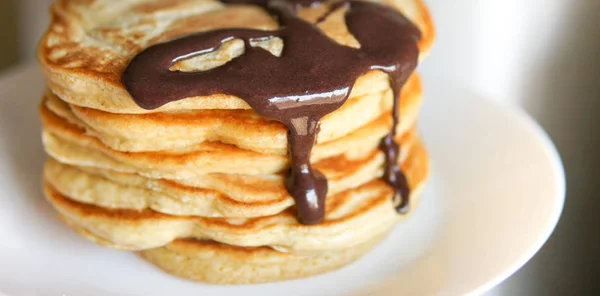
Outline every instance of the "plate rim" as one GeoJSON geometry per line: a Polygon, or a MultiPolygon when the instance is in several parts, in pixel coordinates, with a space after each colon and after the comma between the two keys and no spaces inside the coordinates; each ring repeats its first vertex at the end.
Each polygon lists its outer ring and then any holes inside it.
{"type": "Polygon", "coordinates": [[[566,198],[566,176],[562,158],[556,146],[549,135],[541,125],[528,113],[522,108],[514,104],[507,101],[497,100],[481,94],[477,99],[491,105],[518,120],[520,125],[524,128],[529,130],[532,134],[540,143],[540,147],[546,154],[553,171],[556,175],[555,184],[557,190],[554,199],[556,203],[553,211],[546,222],[543,231],[540,232],[534,243],[513,262],[495,276],[491,278],[486,282],[473,289],[468,295],[480,295],[486,293],[506,280],[517,272],[529,262],[542,248],[551,236],[559,222],[563,211],[566,198]]]}

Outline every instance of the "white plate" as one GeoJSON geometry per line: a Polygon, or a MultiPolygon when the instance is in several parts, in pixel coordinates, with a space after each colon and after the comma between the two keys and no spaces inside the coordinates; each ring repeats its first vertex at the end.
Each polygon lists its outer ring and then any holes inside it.
{"type": "Polygon", "coordinates": [[[518,269],[542,246],[556,224],[562,208],[565,188],[563,170],[557,152],[543,131],[527,116],[519,111],[477,96],[450,83],[429,80],[426,85],[427,97],[422,115],[421,130],[434,162],[433,174],[422,203],[411,218],[397,227],[393,234],[373,251],[353,265],[328,274],[307,279],[265,285],[226,287],[199,284],[175,278],[165,274],[131,253],[103,248],[88,242],[71,231],[58,220],[40,192],[40,173],[44,157],[39,138],[39,122],[36,108],[44,84],[33,66],[0,80],[0,145],[0,291],[10,295],[276,295],[344,295],[348,294],[407,295],[451,295],[482,292],[496,285],[518,269]]]}

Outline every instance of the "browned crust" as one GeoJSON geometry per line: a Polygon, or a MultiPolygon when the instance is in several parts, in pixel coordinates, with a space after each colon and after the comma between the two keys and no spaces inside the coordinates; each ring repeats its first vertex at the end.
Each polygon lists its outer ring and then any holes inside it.
{"type": "MultiPolygon", "coordinates": [[[[76,213],[80,217],[96,217],[117,221],[123,220],[145,222],[152,220],[188,220],[195,219],[200,223],[210,225],[214,227],[222,227],[228,231],[243,232],[259,227],[263,229],[270,219],[295,219],[295,209],[291,208],[273,216],[250,218],[240,225],[232,225],[223,218],[213,218],[182,216],[173,216],[159,213],[149,209],[141,211],[118,209],[107,209],[93,205],[77,202],[59,193],[51,184],[45,183],[45,193],[52,203],[57,207],[76,213]]],[[[347,203],[354,193],[361,190],[373,190],[379,192],[376,198],[371,198],[372,202],[362,206],[351,214],[337,219],[326,220],[319,224],[305,227],[316,228],[339,224],[352,219],[388,202],[392,194],[391,188],[386,185],[382,180],[377,179],[356,188],[331,196],[327,198],[327,213],[333,212],[339,207],[347,203]]],[[[422,145],[415,145],[407,159],[401,166],[407,175],[411,188],[416,188],[426,180],[429,172],[429,159],[422,145]]]]}
{"type": "Polygon", "coordinates": [[[266,247],[244,248],[221,244],[209,241],[202,241],[186,239],[177,240],[165,247],[137,252],[140,256],[169,274],[195,281],[216,284],[254,284],[281,281],[308,277],[317,275],[341,268],[355,261],[378,244],[387,234],[387,232],[365,243],[344,250],[314,255],[302,255],[278,252],[266,247]],[[216,261],[222,264],[223,268],[215,268],[216,261]],[[277,268],[277,272],[271,272],[273,265],[277,268]],[[229,269],[236,270],[230,273],[229,269]],[[241,270],[251,271],[245,273],[241,270]]]}
{"type": "Polygon", "coordinates": [[[422,16],[422,20],[424,24],[423,28],[421,28],[422,37],[418,44],[419,48],[422,52],[428,52],[433,46],[436,36],[435,26],[429,10],[427,6],[424,1],[416,1],[420,11],[420,15],[422,16]]]}
{"type": "MultiPolygon", "coordinates": [[[[48,59],[48,49],[45,45],[48,43],[48,39],[54,25],[62,25],[67,30],[74,30],[59,12],[59,7],[63,8],[68,6],[67,1],[57,1],[50,9],[51,20],[48,28],[38,44],[37,51],[37,57],[40,64],[47,77],[52,75],[77,74],[93,77],[94,79],[99,80],[113,87],[119,88],[124,91],[122,83],[117,76],[110,76],[105,73],[82,67],[68,68],[54,63],[48,59]]],[[[435,31],[434,24],[429,11],[423,0],[416,0],[423,23],[422,34],[422,38],[419,43],[419,47],[422,52],[428,52],[431,48],[435,39],[435,31]]],[[[126,69],[114,69],[115,72],[122,72],[126,69]]],[[[221,95],[224,99],[230,97],[226,95],[221,95]]],[[[121,63],[124,68],[127,64],[121,63]]],[[[213,95],[214,98],[220,95],[213,95]]]]}

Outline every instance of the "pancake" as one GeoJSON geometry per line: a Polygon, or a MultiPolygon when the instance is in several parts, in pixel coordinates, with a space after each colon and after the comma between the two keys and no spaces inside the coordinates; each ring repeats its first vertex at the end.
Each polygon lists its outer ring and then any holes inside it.
{"type": "MultiPolygon", "coordinates": [[[[147,0],[117,3],[107,0],[84,1],[74,0],[62,0],[52,6],[52,20],[49,28],[39,44],[37,56],[51,90],[62,99],[72,104],[113,113],[142,113],[199,109],[249,109],[249,105],[239,98],[225,94],[188,98],[167,104],[160,108],[151,111],[140,108],[131,99],[121,82],[122,74],[131,59],[146,47],[191,33],[230,27],[272,30],[278,27],[277,22],[262,9],[253,5],[227,5],[211,0],[177,1],[163,1],[147,0]]],[[[401,11],[418,26],[422,33],[422,38],[419,44],[422,59],[431,48],[435,33],[427,10],[421,1],[388,0],[382,1],[401,11]]],[[[223,64],[235,57],[243,54],[243,48],[229,44],[212,53],[181,61],[173,70],[187,71],[206,70],[223,64]]],[[[340,44],[358,47],[356,41],[348,31],[344,21],[344,11],[340,10],[333,13],[324,21],[318,24],[324,33],[340,44]]],[[[387,84],[388,78],[377,71],[370,71],[356,81],[350,97],[358,97],[370,92],[373,85],[387,84]]],[[[316,5],[312,7],[299,9],[298,14],[304,19],[314,21],[324,12],[325,5],[316,5]]],[[[260,46],[274,53],[281,51],[281,42],[269,42],[260,46]]]]}
{"type": "MultiPolygon", "coordinates": [[[[279,252],[267,247],[238,247],[207,240],[187,239],[178,239],[163,247],[145,250],[137,252],[141,257],[172,275],[200,282],[225,285],[254,284],[303,278],[320,274],[340,268],[355,261],[375,246],[387,235],[383,234],[363,243],[349,248],[316,254],[299,254],[279,252]]],[[[61,216],[62,220],[82,236],[98,244],[108,247],[115,248],[110,242],[96,236],[82,228],[77,226],[61,216]]]]}
{"type": "MultiPolygon", "coordinates": [[[[287,135],[288,131],[283,124],[263,118],[251,110],[195,110],[173,113],[129,114],[117,114],[66,104],[49,91],[45,97],[46,105],[52,112],[85,129],[87,134],[94,136],[111,149],[128,152],[159,151],[182,149],[203,142],[219,142],[234,145],[240,148],[266,154],[286,155],[288,151],[287,135]]],[[[374,85],[373,90],[364,96],[351,98],[339,109],[323,118],[317,138],[318,145],[342,138],[391,111],[392,107],[392,98],[388,83],[386,83],[380,86],[374,85]]],[[[422,99],[422,91],[419,77],[415,73],[403,89],[400,106],[402,121],[399,133],[414,125],[422,99]]]]}
{"type": "MultiPolygon", "coordinates": [[[[174,215],[189,215],[209,217],[256,217],[276,214],[293,205],[294,201],[285,188],[284,175],[266,176],[253,176],[218,174],[210,174],[184,181],[176,181],[146,178],[134,173],[121,173],[101,168],[66,165],[51,158],[46,163],[44,174],[46,181],[63,194],[77,201],[107,208],[141,210],[149,208],[162,213],[174,215]]],[[[364,184],[382,175],[383,153],[376,148],[364,158],[350,159],[343,155],[323,160],[315,164],[315,168],[326,176],[329,186],[328,195],[330,196],[351,188],[364,184]]],[[[415,132],[409,132],[399,141],[404,148],[401,160],[405,159],[417,139],[415,132]]]]}
{"type": "Polygon", "coordinates": [[[138,252],[143,258],[167,272],[176,276],[196,281],[217,284],[254,284],[287,280],[307,277],[320,274],[340,268],[353,262],[377,245],[385,235],[381,235],[369,241],[346,249],[314,255],[303,255],[278,252],[266,247],[250,248],[245,248],[226,246],[212,242],[199,242],[195,240],[177,240],[167,246],[138,252]]]}
{"type": "MultiPolygon", "coordinates": [[[[179,238],[189,238],[208,239],[231,245],[246,247],[268,246],[279,251],[304,253],[335,249],[344,249],[367,241],[379,234],[386,232],[399,220],[408,216],[397,214],[392,205],[393,190],[384,182],[376,179],[366,184],[328,197],[327,201],[325,220],[320,224],[309,226],[300,224],[297,220],[294,208],[290,208],[278,214],[264,217],[250,218],[214,218],[165,215],[149,209],[140,210],[110,209],[82,203],[60,193],[49,182],[45,182],[45,195],[58,212],[74,224],[122,249],[139,250],[161,247],[179,238]]],[[[429,162],[426,152],[420,144],[416,144],[402,165],[412,189],[411,198],[411,211],[418,203],[418,197],[429,172],[429,162]]]]}
{"type": "Polygon", "coordinates": [[[138,252],[143,258],[167,272],[176,276],[196,281],[217,284],[253,284],[287,280],[307,277],[320,274],[340,268],[353,262],[377,245],[386,234],[375,237],[371,240],[349,248],[313,255],[303,255],[277,252],[269,248],[262,247],[254,248],[244,248],[228,246],[211,242],[201,242],[194,240],[177,240],[167,246],[138,252]]]}
{"type": "MultiPolygon", "coordinates": [[[[64,119],[48,109],[47,104],[42,104],[40,111],[44,128],[43,139],[46,152],[59,161],[75,165],[98,167],[123,172],[134,172],[149,177],[181,180],[195,178],[208,173],[219,173],[257,175],[273,174],[285,171],[289,165],[288,155],[265,154],[243,149],[236,146],[219,142],[202,142],[192,146],[171,151],[128,152],[115,150],[107,146],[84,129],[85,123],[70,123],[70,121],[77,121],[67,108],[54,107],[58,112],[64,114],[64,119]]],[[[341,138],[314,146],[311,156],[312,163],[323,159],[344,154],[354,158],[364,157],[379,145],[380,141],[388,132],[392,121],[388,112],[373,121],[362,126],[341,138]]],[[[406,109],[406,116],[399,126],[398,135],[401,136],[409,131],[415,123],[420,104],[415,102],[412,107],[406,109]]]]}

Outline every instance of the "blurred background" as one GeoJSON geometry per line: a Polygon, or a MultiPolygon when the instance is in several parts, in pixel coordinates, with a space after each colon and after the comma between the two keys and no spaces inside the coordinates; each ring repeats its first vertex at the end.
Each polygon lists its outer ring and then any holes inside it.
{"type": "MultiPolygon", "coordinates": [[[[425,79],[433,79],[440,73],[470,87],[487,96],[519,105],[540,122],[557,146],[564,163],[567,179],[567,198],[563,214],[555,232],[539,253],[525,266],[505,282],[485,295],[600,295],[600,180],[600,154],[596,151],[600,143],[600,122],[596,120],[600,112],[600,0],[427,0],[437,25],[438,41],[433,53],[421,68],[425,79]]],[[[34,62],[35,46],[47,23],[47,8],[52,0],[0,0],[0,76],[9,75],[12,69],[34,62]]]]}

